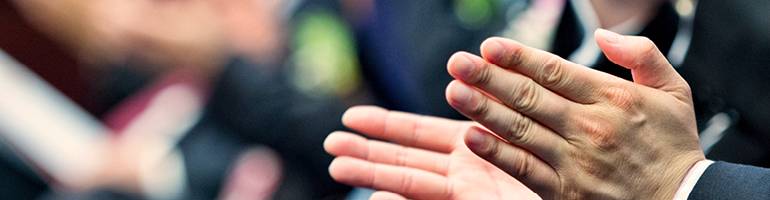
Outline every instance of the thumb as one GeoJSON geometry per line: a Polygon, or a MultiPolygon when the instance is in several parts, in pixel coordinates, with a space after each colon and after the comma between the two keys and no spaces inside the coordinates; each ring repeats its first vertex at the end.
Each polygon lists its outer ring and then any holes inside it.
{"type": "Polygon", "coordinates": [[[602,29],[595,30],[595,39],[599,46],[610,61],[631,70],[634,82],[642,85],[672,93],[677,93],[680,95],[689,96],[689,87],[682,77],[676,71],[652,41],[645,37],[635,36],[625,36],[609,31],[602,29]]]}

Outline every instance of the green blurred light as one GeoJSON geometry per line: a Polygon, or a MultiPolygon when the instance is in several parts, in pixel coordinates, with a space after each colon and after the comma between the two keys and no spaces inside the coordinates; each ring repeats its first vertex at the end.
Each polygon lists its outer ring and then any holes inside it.
{"type": "Polygon", "coordinates": [[[467,28],[473,29],[477,29],[489,24],[492,19],[494,12],[494,7],[495,5],[494,0],[455,0],[455,14],[459,21],[467,28]]]}
{"type": "Polygon", "coordinates": [[[294,33],[293,44],[294,51],[292,57],[294,70],[291,78],[294,85],[307,94],[314,96],[334,96],[343,97],[352,93],[360,84],[360,68],[352,32],[342,18],[326,10],[315,10],[302,15],[294,33]]]}

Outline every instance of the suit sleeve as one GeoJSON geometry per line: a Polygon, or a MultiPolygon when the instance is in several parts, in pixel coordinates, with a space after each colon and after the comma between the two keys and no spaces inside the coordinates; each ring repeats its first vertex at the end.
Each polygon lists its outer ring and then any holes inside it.
{"type": "Polygon", "coordinates": [[[689,199],[694,200],[740,199],[741,200],[765,200],[770,199],[770,169],[730,163],[724,162],[716,162],[709,167],[700,178],[690,194],[689,199]]]}

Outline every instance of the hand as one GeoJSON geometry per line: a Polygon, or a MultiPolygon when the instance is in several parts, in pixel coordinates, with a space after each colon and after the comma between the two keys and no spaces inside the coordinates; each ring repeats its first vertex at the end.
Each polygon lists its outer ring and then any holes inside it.
{"type": "Polygon", "coordinates": [[[643,37],[623,36],[599,29],[595,35],[598,44],[611,61],[632,71],[634,83],[569,62],[549,53],[524,46],[511,40],[492,38],[482,44],[482,58],[466,53],[458,53],[449,60],[448,70],[455,79],[447,88],[447,100],[454,108],[493,131],[497,137],[483,132],[468,132],[464,141],[474,153],[496,165],[526,185],[545,199],[671,199],[691,165],[705,158],[699,146],[692,101],[689,86],[676,72],[651,41],[643,37]]]}
{"type": "Polygon", "coordinates": [[[368,107],[353,107],[346,112],[342,120],[345,125],[370,137],[394,142],[393,143],[371,140],[347,132],[335,132],[328,136],[324,145],[326,151],[338,157],[332,163],[329,168],[331,176],[337,181],[351,185],[388,191],[393,193],[378,192],[372,199],[403,199],[403,197],[416,199],[539,199],[533,192],[498,168],[473,154],[463,143],[462,137],[468,130],[487,132],[471,122],[419,116],[405,113],[389,111],[380,108],[368,107]]]}

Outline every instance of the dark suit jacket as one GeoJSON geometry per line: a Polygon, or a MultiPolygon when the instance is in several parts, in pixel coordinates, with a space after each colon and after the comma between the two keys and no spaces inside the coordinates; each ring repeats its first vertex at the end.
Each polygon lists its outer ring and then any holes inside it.
{"type": "Polygon", "coordinates": [[[770,2],[762,1],[739,0],[733,1],[703,0],[698,4],[693,33],[693,39],[690,49],[682,67],[678,69],[692,87],[697,116],[701,125],[713,115],[720,112],[731,113],[734,123],[726,132],[724,138],[717,143],[706,157],[713,159],[765,167],[770,167],[770,126],[766,125],[770,118],[770,84],[770,15],[770,2]]]}
{"type": "Polygon", "coordinates": [[[722,199],[729,200],[765,200],[770,199],[770,170],[751,166],[721,162],[716,162],[709,167],[704,173],[687,199],[698,200],[717,200],[722,199]]]}
{"type": "MultiPolygon", "coordinates": [[[[699,3],[695,20],[693,39],[690,51],[680,71],[692,86],[698,116],[702,119],[719,112],[730,112],[735,123],[727,130],[724,138],[718,142],[707,156],[711,159],[722,160],[766,167],[770,166],[770,128],[766,123],[770,118],[770,73],[770,13],[770,3],[763,1],[750,1],[746,0],[732,1],[705,0],[699,3]]],[[[770,199],[770,170],[766,169],[723,162],[716,162],[706,170],[690,195],[690,199],[770,199]]]]}

